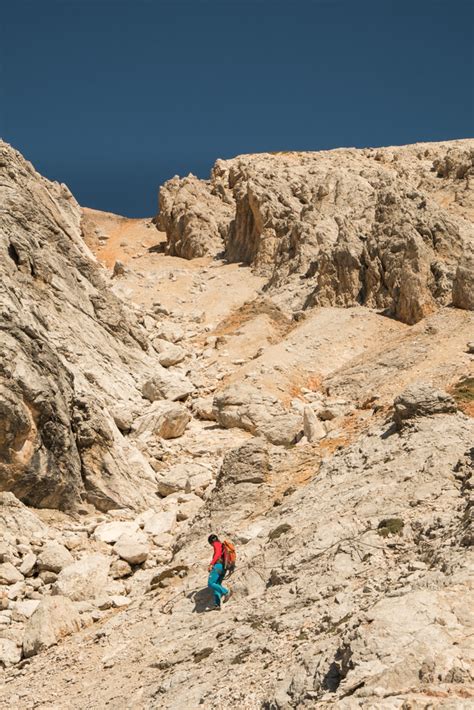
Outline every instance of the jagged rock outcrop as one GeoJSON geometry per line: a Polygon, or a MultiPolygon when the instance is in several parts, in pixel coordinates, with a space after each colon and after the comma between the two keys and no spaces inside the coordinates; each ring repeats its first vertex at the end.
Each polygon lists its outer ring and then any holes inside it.
{"type": "Polygon", "coordinates": [[[233,202],[225,189],[219,189],[221,184],[217,176],[217,171],[214,171],[212,183],[202,181],[191,175],[183,179],[176,177],[166,183],[166,189],[160,191],[160,210],[157,220],[157,227],[169,234],[167,252],[173,256],[179,256],[190,259],[218,253],[222,250],[227,228],[233,214],[233,202]]]}
{"type": "Polygon", "coordinates": [[[169,252],[190,258],[224,250],[227,260],[245,262],[267,277],[267,288],[283,303],[294,310],[316,306],[363,304],[381,310],[409,324],[416,322],[442,304],[471,309],[474,284],[470,262],[474,241],[472,224],[474,143],[466,140],[379,149],[344,149],[314,153],[288,153],[245,155],[226,161],[218,161],[207,183],[194,178],[174,179],[161,187],[159,225],[166,231],[169,252]],[[192,239],[183,237],[183,214],[192,222],[192,239]]]}
{"type": "Polygon", "coordinates": [[[154,474],[144,455],[123,438],[109,411],[122,401],[142,403],[139,384],[153,373],[157,360],[147,354],[147,336],[133,312],[122,304],[108,288],[103,273],[82,239],[80,208],[66,186],[47,181],[17,152],[4,143],[0,143],[1,198],[0,241],[0,489],[14,492],[24,502],[35,506],[69,508],[85,498],[105,510],[127,504],[138,506],[153,492],[154,474]]]}

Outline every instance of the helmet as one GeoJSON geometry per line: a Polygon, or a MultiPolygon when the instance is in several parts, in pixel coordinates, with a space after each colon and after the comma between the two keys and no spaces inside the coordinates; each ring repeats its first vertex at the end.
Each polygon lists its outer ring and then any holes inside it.
{"type": "Polygon", "coordinates": [[[218,539],[217,535],[213,534],[211,534],[208,538],[208,542],[209,544],[213,544],[216,541],[218,541],[218,539]]]}

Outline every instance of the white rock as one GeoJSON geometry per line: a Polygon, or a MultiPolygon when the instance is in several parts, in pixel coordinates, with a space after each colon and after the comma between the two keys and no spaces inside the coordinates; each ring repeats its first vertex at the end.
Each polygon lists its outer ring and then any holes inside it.
{"type": "Polygon", "coordinates": [[[53,586],[53,593],[59,595],[65,596],[74,601],[80,601],[94,598],[102,594],[106,586],[108,574],[111,562],[110,558],[100,554],[94,554],[85,557],[80,560],[75,562],[62,570],[53,586]]]}
{"type": "Polygon", "coordinates": [[[108,544],[115,543],[123,535],[130,535],[138,530],[138,524],[134,521],[117,521],[115,522],[106,522],[102,523],[94,530],[93,537],[96,540],[103,542],[110,543],[108,544]]]}
{"type": "Polygon", "coordinates": [[[5,562],[0,565],[0,584],[13,585],[18,582],[22,582],[24,578],[20,571],[12,564],[9,562],[5,562]]]}
{"type": "Polygon", "coordinates": [[[157,333],[157,338],[164,340],[174,343],[178,342],[184,338],[185,332],[183,328],[178,324],[166,321],[163,321],[159,326],[157,333]]]}
{"type": "Polygon", "coordinates": [[[13,614],[13,620],[23,620],[24,618],[29,619],[36,610],[41,600],[31,599],[27,599],[27,600],[12,602],[11,607],[13,614]]]}
{"type": "Polygon", "coordinates": [[[137,418],[133,425],[133,430],[136,435],[140,437],[146,437],[152,435],[159,436],[165,439],[170,439],[180,437],[184,432],[191,417],[187,409],[182,404],[164,401],[156,401],[145,414],[137,418]]]}
{"type": "Polygon", "coordinates": [[[42,600],[40,604],[27,623],[23,640],[23,652],[25,657],[30,657],[55,644],[62,638],[81,629],[81,624],[79,614],[74,605],[68,598],[53,595],[42,600]]]}
{"type": "Polygon", "coordinates": [[[156,338],[153,342],[153,346],[159,354],[158,360],[163,367],[169,367],[177,364],[183,361],[186,356],[186,351],[181,347],[160,338],[156,338]]]}
{"type": "Polygon", "coordinates": [[[144,527],[145,532],[153,536],[159,535],[162,533],[169,533],[173,531],[176,524],[176,511],[166,511],[168,512],[157,513],[147,520],[144,527]]]}
{"type": "Polygon", "coordinates": [[[162,533],[153,537],[153,542],[157,547],[162,548],[166,550],[169,550],[173,544],[174,539],[172,535],[168,533],[162,533]]]}
{"type": "Polygon", "coordinates": [[[61,571],[65,567],[69,565],[74,561],[72,555],[66,547],[56,542],[46,543],[38,557],[37,565],[39,570],[45,570],[57,573],[61,571]]]}
{"type": "Polygon", "coordinates": [[[36,555],[31,552],[26,554],[22,561],[22,562],[19,568],[20,573],[26,577],[28,577],[32,572],[35,566],[37,559],[36,555]]]}
{"type": "Polygon", "coordinates": [[[0,638],[0,666],[6,667],[17,664],[21,659],[21,648],[18,647],[15,642],[9,639],[5,638],[0,638]]]}
{"type": "Polygon", "coordinates": [[[153,402],[157,400],[167,399],[172,401],[185,400],[194,390],[194,386],[188,378],[178,373],[172,373],[164,371],[156,374],[150,379],[145,382],[142,388],[142,392],[143,396],[153,402]]]}
{"type": "Polygon", "coordinates": [[[196,418],[207,421],[216,421],[216,415],[213,409],[213,397],[206,397],[204,398],[199,398],[193,401],[192,406],[192,410],[196,418]]]}
{"type": "Polygon", "coordinates": [[[129,564],[125,560],[121,559],[117,559],[112,562],[110,569],[110,574],[114,579],[118,579],[126,577],[132,574],[132,569],[129,564]]]}
{"type": "Polygon", "coordinates": [[[317,441],[321,439],[326,435],[326,431],[322,422],[318,418],[310,406],[305,406],[303,414],[303,428],[304,434],[309,442],[317,441]]]}
{"type": "Polygon", "coordinates": [[[129,605],[131,601],[130,598],[124,595],[112,595],[110,598],[113,607],[117,608],[121,608],[129,605]]]}
{"type": "Polygon", "coordinates": [[[114,550],[120,558],[132,565],[141,564],[146,560],[149,554],[149,546],[147,542],[143,540],[141,536],[135,535],[123,534],[119,539],[114,546],[114,550]]]}

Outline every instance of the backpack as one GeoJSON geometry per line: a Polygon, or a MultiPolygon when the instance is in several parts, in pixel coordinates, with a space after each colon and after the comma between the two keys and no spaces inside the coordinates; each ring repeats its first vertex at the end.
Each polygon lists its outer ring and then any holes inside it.
{"type": "Polygon", "coordinates": [[[222,561],[225,572],[230,576],[234,572],[236,564],[236,550],[234,544],[228,540],[224,540],[222,544],[222,561]]]}

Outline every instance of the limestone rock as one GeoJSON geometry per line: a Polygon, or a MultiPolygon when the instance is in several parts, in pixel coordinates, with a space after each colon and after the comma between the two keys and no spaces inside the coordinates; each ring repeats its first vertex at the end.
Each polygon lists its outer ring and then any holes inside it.
{"type": "Polygon", "coordinates": [[[288,412],[276,398],[264,394],[250,386],[239,384],[228,386],[214,397],[214,410],[217,422],[225,428],[238,427],[257,435],[263,435],[272,443],[281,445],[294,443],[303,428],[303,420],[301,414],[297,412],[288,412]]]}
{"type": "Polygon", "coordinates": [[[44,598],[27,623],[23,640],[23,655],[28,658],[53,645],[66,636],[77,631],[81,628],[80,616],[71,600],[65,597],[55,596],[44,598]]]}
{"type": "Polygon", "coordinates": [[[474,311],[474,253],[470,254],[465,254],[463,258],[459,263],[456,270],[453,286],[453,305],[459,308],[474,311]]]}
{"type": "Polygon", "coordinates": [[[445,413],[452,413],[457,411],[457,405],[453,397],[445,392],[439,391],[426,383],[415,383],[407,388],[404,392],[395,399],[394,404],[394,420],[398,426],[402,426],[404,421],[419,417],[428,416],[445,413]]]}
{"type": "Polygon", "coordinates": [[[17,601],[12,603],[11,607],[13,614],[13,620],[18,620],[22,621],[25,619],[29,619],[36,610],[40,603],[40,599],[26,599],[22,601],[17,601]]]}
{"type": "Polygon", "coordinates": [[[268,446],[266,442],[263,438],[255,438],[239,447],[231,450],[225,455],[224,460],[217,479],[217,487],[221,488],[224,483],[243,484],[247,483],[256,484],[263,483],[268,475],[269,469],[269,457],[268,446]]]}
{"type": "MultiPolygon", "coordinates": [[[[219,253],[223,247],[223,240],[233,213],[233,203],[228,190],[222,195],[218,194],[217,182],[215,189],[191,175],[181,180],[176,177],[166,183],[160,190],[159,202],[160,210],[157,222],[157,227],[167,233],[167,250],[169,254],[189,259],[219,253]]],[[[216,168],[215,175],[217,181],[217,172],[216,168]]]]}
{"type": "Polygon", "coordinates": [[[19,648],[15,642],[6,638],[0,638],[0,665],[4,668],[13,665],[17,664],[21,659],[21,648],[19,648]]]}
{"type": "Polygon", "coordinates": [[[120,579],[128,576],[132,574],[132,570],[129,563],[122,559],[118,559],[111,563],[110,572],[111,576],[115,579],[120,579]]]}
{"type": "Polygon", "coordinates": [[[180,363],[186,358],[186,350],[179,346],[164,339],[156,338],[153,342],[153,347],[159,353],[158,360],[163,367],[167,368],[180,363]]]}
{"type": "Polygon", "coordinates": [[[98,525],[93,534],[93,538],[96,540],[108,543],[115,543],[123,535],[133,535],[138,529],[138,524],[134,521],[114,521],[112,522],[105,522],[98,525]]]}
{"type": "Polygon", "coordinates": [[[180,491],[187,493],[196,492],[201,496],[207,488],[212,483],[213,477],[209,469],[199,464],[186,463],[184,464],[177,464],[167,469],[165,473],[161,475],[157,482],[157,490],[159,494],[164,497],[171,495],[180,491]]]}
{"type": "Polygon", "coordinates": [[[38,557],[38,569],[58,573],[65,567],[73,563],[73,557],[66,547],[56,542],[52,542],[45,545],[38,557]]]}
{"type": "Polygon", "coordinates": [[[33,506],[68,509],[87,499],[104,509],[142,503],[147,495],[152,495],[150,468],[144,459],[131,469],[126,463],[132,445],[123,440],[107,410],[124,400],[140,402],[136,378],[142,381],[151,376],[157,363],[155,357],[147,353],[149,343],[132,310],[114,295],[100,267],[83,240],[83,225],[81,209],[66,186],[45,180],[20,154],[5,143],[0,141],[0,194],[3,208],[0,217],[0,281],[2,285],[0,316],[1,337],[0,342],[0,487],[33,506]]]}
{"type": "Polygon", "coordinates": [[[194,400],[192,404],[192,410],[195,417],[202,420],[209,421],[216,421],[216,415],[213,408],[213,397],[202,397],[194,400]]]}
{"type": "Polygon", "coordinates": [[[37,561],[37,557],[34,553],[30,552],[31,553],[26,554],[22,561],[21,565],[18,569],[21,574],[26,577],[30,575],[35,567],[37,561]]]}
{"type": "Polygon", "coordinates": [[[150,379],[145,382],[142,388],[143,396],[152,402],[156,400],[167,399],[173,401],[184,400],[194,391],[194,387],[190,381],[183,375],[176,373],[157,373],[150,379]]]}
{"type": "Polygon", "coordinates": [[[113,549],[122,560],[124,560],[131,565],[141,564],[146,560],[149,554],[149,546],[146,540],[146,536],[138,534],[123,534],[115,544],[113,549]]]}
{"type": "Polygon", "coordinates": [[[67,597],[73,601],[81,601],[94,598],[100,595],[106,587],[109,568],[111,563],[110,558],[100,554],[93,554],[84,557],[61,570],[56,581],[55,581],[53,590],[54,594],[67,597]]]}
{"type": "Polygon", "coordinates": [[[305,406],[303,416],[303,428],[304,434],[309,442],[318,441],[326,435],[326,431],[323,424],[318,418],[310,406],[305,406]]]}
{"type": "Polygon", "coordinates": [[[157,536],[166,533],[172,532],[176,523],[176,512],[172,511],[166,511],[168,512],[157,513],[150,517],[146,522],[144,528],[145,532],[153,536],[157,536]]]}
{"type": "Polygon", "coordinates": [[[163,321],[157,329],[157,340],[164,340],[174,344],[179,342],[183,339],[185,335],[185,331],[178,323],[163,321]]]}
{"type": "Polygon", "coordinates": [[[159,223],[166,232],[169,253],[191,258],[224,250],[227,260],[247,263],[267,278],[267,287],[277,298],[295,311],[318,305],[347,306],[361,304],[384,311],[407,323],[415,323],[440,305],[453,304],[461,308],[473,309],[474,278],[470,255],[473,247],[473,234],[467,207],[472,203],[471,168],[439,172],[435,166],[450,162],[459,166],[472,165],[472,140],[392,148],[247,155],[216,163],[209,181],[200,181],[193,177],[170,180],[161,190],[159,223]],[[440,194],[460,195],[446,204],[440,194]]]}
{"type": "Polygon", "coordinates": [[[180,403],[157,401],[152,404],[144,415],[137,418],[133,425],[133,430],[136,435],[141,437],[153,435],[168,439],[180,437],[184,432],[191,417],[187,409],[180,403]]]}
{"type": "Polygon", "coordinates": [[[24,578],[20,571],[12,564],[9,562],[5,562],[0,565],[0,584],[12,585],[18,582],[22,582],[24,578]]]}

